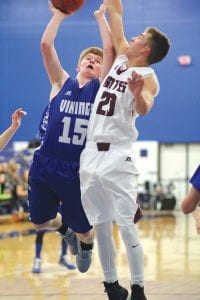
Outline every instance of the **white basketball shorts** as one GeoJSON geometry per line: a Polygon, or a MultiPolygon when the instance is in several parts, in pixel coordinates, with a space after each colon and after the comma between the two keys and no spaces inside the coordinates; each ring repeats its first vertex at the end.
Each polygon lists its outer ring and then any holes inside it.
{"type": "Polygon", "coordinates": [[[109,147],[104,148],[108,150],[101,150],[105,147],[97,147],[97,143],[88,142],[81,155],[80,170],[81,189],[82,199],[82,204],[91,225],[94,225],[110,221],[114,221],[121,225],[128,225],[133,222],[134,217],[138,207],[136,202],[137,198],[138,172],[135,162],[135,156],[133,152],[133,144],[122,144],[118,145],[109,144],[109,147]]]}

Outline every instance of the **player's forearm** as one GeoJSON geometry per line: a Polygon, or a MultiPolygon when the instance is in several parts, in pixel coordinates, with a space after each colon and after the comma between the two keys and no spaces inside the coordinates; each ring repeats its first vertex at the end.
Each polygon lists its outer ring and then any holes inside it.
{"type": "Polygon", "coordinates": [[[122,16],[123,13],[123,9],[121,0],[107,0],[106,5],[107,3],[107,9],[109,14],[111,15],[113,11],[117,12],[118,14],[122,16]]]}
{"type": "Polygon", "coordinates": [[[56,37],[59,28],[62,22],[67,16],[59,11],[58,9],[53,15],[52,19],[51,19],[46,28],[42,37],[41,44],[41,48],[43,59],[44,65],[49,78],[50,82],[52,86],[56,83],[58,90],[57,88],[56,94],[60,88],[65,80],[66,78],[61,64],[54,45],[54,41],[56,37]]]}
{"type": "Polygon", "coordinates": [[[98,24],[101,37],[102,41],[103,47],[104,50],[108,49],[113,48],[113,44],[111,36],[111,32],[110,27],[105,16],[106,15],[102,15],[102,16],[96,18],[98,24]]]}
{"type": "Polygon", "coordinates": [[[123,12],[121,0],[108,0],[107,5],[107,10],[109,15],[110,21],[110,25],[112,38],[115,50],[117,54],[120,54],[124,52],[124,50],[128,47],[127,42],[125,38],[122,19],[122,14],[123,12]]]}
{"type": "Polygon", "coordinates": [[[3,132],[0,136],[0,151],[2,151],[8,143],[13,136],[17,130],[18,128],[12,126],[11,125],[8,129],[3,132]]]}
{"type": "Polygon", "coordinates": [[[114,48],[111,36],[111,32],[110,27],[107,21],[105,14],[105,13],[100,12],[102,13],[97,13],[95,14],[96,20],[98,24],[99,29],[102,41],[104,53],[103,58],[103,66],[101,75],[100,80],[102,81],[105,77],[109,71],[113,63],[115,55],[114,52],[114,48]]]}
{"type": "Polygon", "coordinates": [[[46,45],[50,46],[54,45],[54,42],[59,28],[61,24],[65,18],[66,16],[63,14],[59,12],[56,12],[52,17],[45,30],[42,36],[41,43],[41,45],[46,45]]]}
{"type": "Polygon", "coordinates": [[[145,99],[145,98],[142,93],[141,94],[134,97],[135,99],[135,108],[136,112],[140,115],[146,115],[149,111],[151,108],[152,104],[149,100],[145,99]]]}

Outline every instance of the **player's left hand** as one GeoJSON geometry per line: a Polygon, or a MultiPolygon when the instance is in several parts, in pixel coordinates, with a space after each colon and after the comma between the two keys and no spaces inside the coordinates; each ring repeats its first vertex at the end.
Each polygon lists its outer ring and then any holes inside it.
{"type": "Polygon", "coordinates": [[[127,81],[128,85],[129,88],[135,97],[139,96],[141,93],[144,86],[144,79],[141,75],[136,73],[137,72],[133,72],[130,77],[129,77],[127,81]]]}
{"type": "Polygon", "coordinates": [[[15,111],[12,115],[12,127],[15,129],[19,128],[21,124],[21,116],[23,116],[27,115],[27,112],[25,111],[21,108],[20,108],[16,110],[15,111]]]}
{"type": "Polygon", "coordinates": [[[103,3],[102,3],[99,8],[98,10],[95,10],[94,15],[97,19],[100,17],[102,17],[106,12],[106,5],[103,3]]]}

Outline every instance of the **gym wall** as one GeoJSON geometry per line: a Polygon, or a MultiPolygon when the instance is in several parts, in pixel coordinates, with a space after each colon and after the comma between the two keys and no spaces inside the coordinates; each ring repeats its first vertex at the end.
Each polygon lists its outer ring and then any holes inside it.
{"type": "MultiPolygon", "coordinates": [[[[200,43],[200,0],[168,0],[164,1],[156,0],[147,1],[139,0],[124,0],[124,22],[126,35],[129,38],[143,31],[147,26],[156,26],[170,37],[172,47],[167,59],[154,67],[159,77],[161,88],[159,96],[156,98],[154,107],[149,115],[138,119],[137,124],[140,133],[139,140],[155,140],[162,143],[193,142],[200,142],[200,136],[198,123],[198,116],[200,109],[200,101],[198,85],[198,80],[200,61],[199,49],[200,43]],[[180,66],[177,61],[177,57],[181,55],[190,55],[193,63],[189,66],[180,66]]],[[[10,123],[10,114],[15,108],[22,107],[27,110],[28,116],[24,118],[22,126],[13,140],[31,140],[37,133],[39,120],[41,113],[48,101],[50,86],[44,69],[40,51],[40,41],[42,33],[51,16],[47,1],[41,0],[30,1],[24,0],[0,0],[0,58],[1,62],[0,75],[0,97],[1,101],[0,120],[0,131],[4,130],[10,123]]],[[[86,47],[93,45],[101,46],[98,30],[93,14],[94,10],[99,6],[101,0],[86,0],[85,6],[73,16],[64,22],[57,37],[56,45],[62,65],[72,76],[76,76],[76,65],[80,52],[86,47]]]]}

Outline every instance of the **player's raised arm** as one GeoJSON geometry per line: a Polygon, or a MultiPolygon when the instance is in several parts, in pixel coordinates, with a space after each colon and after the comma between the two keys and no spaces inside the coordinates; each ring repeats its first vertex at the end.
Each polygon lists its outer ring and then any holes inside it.
{"type": "Polygon", "coordinates": [[[43,59],[44,64],[51,84],[54,89],[58,91],[62,86],[65,81],[69,75],[64,71],[58,57],[54,44],[55,39],[59,28],[64,19],[68,16],[57,9],[49,2],[50,10],[52,11],[53,15],[44,32],[41,41],[41,48],[43,59]]]}
{"type": "Polygon", "coordinates": [[[20,108],[19,107],[12,115],[12,122],[11,126],[4,131],[0,136],[0,150],[1,152],[11,139],[19,127],[20,127],[21,123],[21,116],[28,114],[20,108]]]}
{"type": "Polygon", "coordinates": [[[104,3],[100,5],[99,9],[94,12],[94,15],[98,24],[101,37],[102,41],[104,54],[103,57],[103,65],[102,72],[100,80],[104,80],[103,79],[107,74],[111,67],[113,63],[115,56],[114,48],[111,36],[111,32],[110,27],[108,23],[105,15],[106,11],[106,1],[104,0],[104,3]]]}
{"type": "Polygon", "coordinates": [[[106,0],[108,13],[109,14],[111,31],[113,43],[114,43],[114,47],[117,54],[117,55],[122,54],[125,52],[129,44],[125,37],[124,32],[122,17],[123,13],[123,9],[121,0],[106,0]]]}

